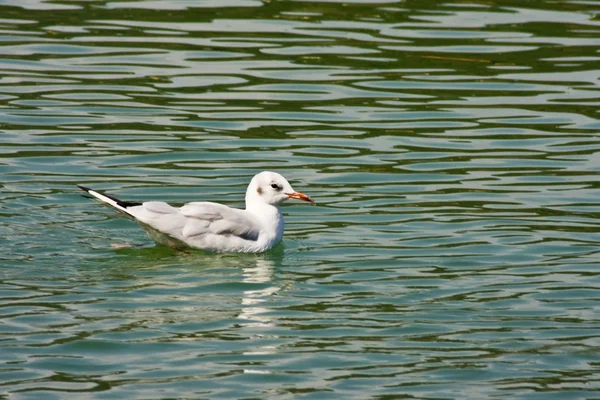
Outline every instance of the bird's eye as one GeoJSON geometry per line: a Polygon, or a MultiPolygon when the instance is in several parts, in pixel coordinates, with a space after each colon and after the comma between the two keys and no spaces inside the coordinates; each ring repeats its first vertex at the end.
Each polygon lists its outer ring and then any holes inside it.
{"type": "Polygon", "coordinates": [[[282,189],[282,187],[276,183],[272,183],[271,186],[273,189],[280,190],[282,189]]]}

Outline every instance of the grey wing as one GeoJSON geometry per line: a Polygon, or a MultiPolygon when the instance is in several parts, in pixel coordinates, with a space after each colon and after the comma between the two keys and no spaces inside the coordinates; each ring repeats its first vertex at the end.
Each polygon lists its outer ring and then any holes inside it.
{"type": "Polygon", "coordinates": [[[174,243],[174,239],[179,241],[183,240],[181,232],[186,223],[186,219],[179,211],[179,209],[175,208],[164,202],[146,202],[140,205],[127,208],[127,213],[135,218],[150,235],[156,241],[174,247],[182,247],[182,243],[174,243]]]}
{"type": "Polygon", "coordinates": [[[204,234],[209,233],[220,235],[231,235],[239,237],[246,240],[257,240],[261,229],[260,222],[256,220],[253,216],[242,210],[231,208],[222,204],[207,202],[193,202],[185,205],[179,209],[180,213],[186,218],[186,222],[183,232],[183,236],[187,238],[204,234]]]}

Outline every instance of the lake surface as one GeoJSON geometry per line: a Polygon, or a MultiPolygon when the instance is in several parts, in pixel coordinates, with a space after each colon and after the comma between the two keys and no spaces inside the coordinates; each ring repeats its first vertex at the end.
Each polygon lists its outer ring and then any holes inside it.
{"type": "Polygon", "coordinates": [[[423,1],[84,1],[0,0],[0,245],[0,399],[32,399],[588,399],[600,397],[600,154],[600,2],[592,1],[463,2],[423,1]],[[298,189],[316,198],[318,208],[294,201],[284,205],[287,224],[283,244],[263,255],[237,255],[179,252],[155,245],[136,224],[81,196],[76,184],[88,185],[128,200],[215,201],[242,208],[246,185],[254,174],[265,169],[281,172],[298,189]],[[135,246],[116,251],[115,243],[135,246]]]}

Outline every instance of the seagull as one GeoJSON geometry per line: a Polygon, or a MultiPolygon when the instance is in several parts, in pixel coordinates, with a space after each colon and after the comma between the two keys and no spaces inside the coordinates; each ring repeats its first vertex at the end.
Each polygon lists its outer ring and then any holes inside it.
{"type": "Polygon", "coordinates": [[[165,202],[151,201],[142,203],[123,201],[84,186],[77,186],[102,203],[106,204],[134,219],[158,243],[181,249],[186,247],[215,252],[261,253],[269,250],[281,241],[284,231],[284,220],[279,205],[290,198],[314,203],[313,199],[304,193],[296,192],[283,176],[275,172],[263,171],[253,177],[247,189],[245,199],[246,208],[243,210],[212,202],[190,202],[179,208],[171,206],[165,202]]]}

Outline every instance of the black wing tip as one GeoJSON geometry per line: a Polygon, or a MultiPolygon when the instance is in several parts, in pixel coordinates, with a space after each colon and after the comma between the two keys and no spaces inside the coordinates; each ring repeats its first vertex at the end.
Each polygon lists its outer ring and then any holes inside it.
{"type": "MultiPolygon", "coordinates": [[[[99,193],[115,202],[120,206],[124,208],[132,207],[142,205],[142,202],[124,201],[120,200],[112,196],[97,191],[82,185],[77,184],[77,187],[86,192],[89,194],[91,192],[99,193]]],[[[86,198],[88,196],[82,195],[86,198]]]]}
{"type": "Polygon", "coordinates": [[[92,192],[92,189],[82,185],[77,185],[77,187],[87,193],[85,194],[81,194],[82,197],[87,198],[93,198],[93,197],[90,193],[91,190],[92,192]]]}
{"type": "Polygon", "coordinates": [[[117,204],[125,208],[133,207],[142,205],[144,203],[139,202],[127,201],[123,201],[119,200],[118,199],[117,204]]]}
{"type": "Polygon", "coordinates": [[[92,191],[92,189],[82,185],[77,184],[77,187],[82,190],[88,192],[92,191]]]}

